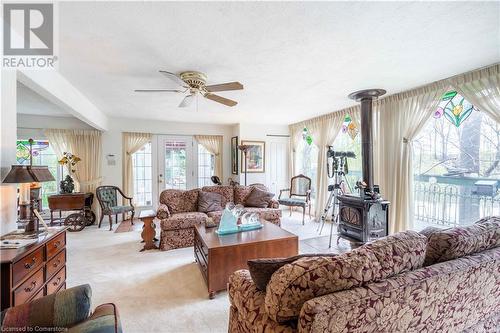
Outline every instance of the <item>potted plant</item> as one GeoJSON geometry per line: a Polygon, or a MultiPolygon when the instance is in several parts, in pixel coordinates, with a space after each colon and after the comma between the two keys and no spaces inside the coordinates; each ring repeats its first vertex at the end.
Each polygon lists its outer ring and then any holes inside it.
{"type": "Polygon", "coordinates": [[[74,190],[74,181],[71,175],[76,172],[76,164],[82,160],[79,157],[68,152],[63,152],[63,158],[57,162],[61,165],[62,170],[65,165],[69,166],[68,167],[69,173],[60,183],[60,193],[64,194],[67,193],[72,193],[74,190]]]}

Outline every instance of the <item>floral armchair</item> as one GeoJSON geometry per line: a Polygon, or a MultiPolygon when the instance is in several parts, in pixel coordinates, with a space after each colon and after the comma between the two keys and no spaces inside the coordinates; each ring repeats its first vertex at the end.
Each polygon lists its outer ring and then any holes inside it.
{"type": "Polygon", "coordinates": [[[100,305],[91,313],[91,299],[92,293],[90,285],[86,284],[64,290],[58,292],[24,304],[7,309],[1,313],[1,332],[55,332],[82,333],[121,333],[122,329],[116,306],[110,303],[100,305]]]}
{"type": "Polygon", "coordinates": [[[125,220],[125,213],[131,212],[130,220],[132,225],[135,212],[135,209],[132,203],[133,198],[125,195],[118,187],[114,186],[99,186],[96,190],[96,194],[102,211],[98,226],[100,228],[104,215],[108,215],[109,219],[110,231],[112,230],[112,215],[115,215],[116,223],[118,222],[118,214],[123,214],[123,220],[125,220]],[[118,205],[118,197],[117,199],[118,192],[124,199],[129,200],[129,205],[118,205]]]}

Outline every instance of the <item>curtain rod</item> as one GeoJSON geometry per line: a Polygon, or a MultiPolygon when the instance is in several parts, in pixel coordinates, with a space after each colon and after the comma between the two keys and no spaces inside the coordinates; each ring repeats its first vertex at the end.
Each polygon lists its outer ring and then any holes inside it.
{"type": "MultiPolygon", "coordinates": [[[[174,136],[192,137],[196,135],[206,135],[221,136],[225,136],[222,134],[172,134],[160,133],[156,133],[144,132],[144,133],[154,135],[174,136]]],[[[48,128],[43,128],[25,127],[17,127],[17,129],[23,129],[38,130],[43,131],[47,129],[48,128]]],[[[121,133],[143,133],[143,132],[122,131],[121,133]]],[[[67,129],[69,130],[81,130],[79,129],[67,129]]],[[[108,131],[100,131],[104,133],[108,131]]],[[[65,130],[67,130],[66,129],[62,129],[65,130]]],[[[81,129],[84,130],[86,129],[81,129]]]]}
{"type": "Polygon", "coordinates": [[[17,127],[17,129],[27,129],[40,130],[44,130],[43,128],[39,128],[27,127],[17,127]]]}

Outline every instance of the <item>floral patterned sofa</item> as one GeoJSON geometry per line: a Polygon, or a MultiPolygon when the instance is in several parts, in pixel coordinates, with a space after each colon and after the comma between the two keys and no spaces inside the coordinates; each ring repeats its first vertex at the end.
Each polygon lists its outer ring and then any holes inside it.
{"type": "MultiPolygon", "coordinates": [[[[157,216],[160,220],[161,231],[160,240],[160,249],[165,250],[193,246],[194,238],[194,232],[193,228],[195,224],[204,223],[209,216],[217,223],[221,220],[222,211],[217,211],[206,213],[198,212],[198,195],[201,189],[186,190],[172,190],[163,190],[160,196],[160,204],[157,212],[157,216]]],[[[236,185],[238,186],[207,186],[202,188],[201,191],[210,192],[215,192],[221,194],[223,198],[222,203],[222,208],[229,202],[244,205],[246,199],[252,190],[254,186],[265,189],[262,185],[244,186],[236,185]]],[[[276,200],[272,200],[267,208],[246,207],[246,211],[258,213],[260,217],[279,226],[281,222],[281,211],[279,208],[279,204],[276,200]]]]}
{"type": "Polygon", "coordinates": [[[302,258],[277,270],[273,275],[265,291],[258,291],[247,270],[236,271],[229,279],[229,295],[231,304],[229,318],[229,332],[435,332],[499,332],[500,322],[500,217],[488,217],[469,227],[431,230],[424,233],[409,231],[395,234],[365,245],[347,253],[332,257],[316,257],[302,258]]]}

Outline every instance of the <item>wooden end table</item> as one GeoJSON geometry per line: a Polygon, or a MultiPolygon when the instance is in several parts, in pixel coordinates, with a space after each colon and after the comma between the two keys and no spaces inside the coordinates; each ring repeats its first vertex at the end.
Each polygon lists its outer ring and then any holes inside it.
{"type": "Polygon", "coordinates": [[[158,249],[158,247],[154,242],[157,241],[156,234],[156,229],[155,231],[156,226],[154,220],[156,216],[156,212],[153,210],[144,210],[139,213],[139,218],[144,224],[141,234],[142,239],[145,244],[143,248],[139,251],[141,252],[152,249],[158,249]]]}
{"type": "Polygon", "coordinates": [[[295,235],[267,221],[263,221],[264,226],[260,229],[233,234],[220,236],[215,232],[217,228],[207,228],[203,225],[196,225],[194,229],[194,255],[203,276],[206,282],[210,299],[214,298],[216,292],[226,290],[228,281],[230,275],[237,270],[247,268],[247,263],[248,259],[286,257],[293,256],[298,254],[298,236],[295,235]]]}

